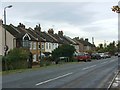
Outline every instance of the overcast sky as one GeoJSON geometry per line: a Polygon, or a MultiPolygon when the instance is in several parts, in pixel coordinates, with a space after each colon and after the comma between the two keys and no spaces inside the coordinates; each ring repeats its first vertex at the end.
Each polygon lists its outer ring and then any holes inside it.
{"type": "MultiPolygon", "coordinates": [[[[27,28],[30,27],[34,28],[36,25],[40,23],[41,25],[42,31],[46,31],[50,28],[53,28],[55,33],[56,33],[60,30],[61,30],[65,33],[63,34],[72,38],[76,37],[89,38],[90,43],[92,39],[92,37],[94,37],[96,45],[100,43],[104,43],[105,40],[108,43],[118,39],[118,14],[111,11],[112,6],[116,5],[118,4],[118,0],[109,0],[103,1],[95,0],[91,0],[93,2],[89,2],[91,1],[89,0],[86,0],[78,2],[67,2],[69,1],[63,2],[59,2],[61,1],[55,2],[49,2],[46,0],[46,2],[39,1],[39,2],[35,0],[32,0],[24,2],[14,2],[7,2],[10,0],[6,0],[3,2],[2,3],[0,11],[4,12],[3,11],[4,7],[8,6],[9,5],[13,5],[13,7],[9,9],[7,7],[7,24],[11,24],[10,23],[16,26],[21,22],[21,23],[25,24],[27,28]]],[[[0,17],[4,18],[2,13],[0,17]]]]}

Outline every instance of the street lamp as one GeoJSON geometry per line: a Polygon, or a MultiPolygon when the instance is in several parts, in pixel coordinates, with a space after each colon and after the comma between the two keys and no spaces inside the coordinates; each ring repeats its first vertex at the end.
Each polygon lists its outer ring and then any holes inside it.
{"type": "MultiPolygon", "coordinates": [[[[6,26],[6,10],[7,8],[11,8],[13,6],[11,5],[7,6],[4,8],[4,23],[6,26]]],[[[8,46],[6,44],[6,28],[5,31],[5,47],[4,45],[5,54],[4,54],[6,57],[6,53],[8,49],[8,46]]]]}
{"type": "MultiPolygon", "coordinates": [[[[120,7],[118,5],[117,6],[114,6],[112,7],[112,11],[113,11],[119,14],[120,14],[120,7]]],[[[118,72],[120,72],[120,57],[118,57],[118,72]]],[[[118,53],[120,53],[120,48],[118,44],[118,53]]],[[[118,22],[118,32],[119,32],[119,28],[120,28],[120,26],[119,26],[119,22],[118,22]]],[[[119,33],[118,33],[118,38],[119,38],[119,33]]],[[[119,19],[119,18],[118,18],[119,19]]],[[[118,20],[119,21],[119,20],[118,20]]],[[[119,41],[119,40],[118,40],[119,41]]]]}
{"type": "Polygon", "coordinates": [[[120,8],[117,4],[117,6],[114,6],[110,9],[113,9],[111,10],[117,13],[120,13],[120,8]]]}

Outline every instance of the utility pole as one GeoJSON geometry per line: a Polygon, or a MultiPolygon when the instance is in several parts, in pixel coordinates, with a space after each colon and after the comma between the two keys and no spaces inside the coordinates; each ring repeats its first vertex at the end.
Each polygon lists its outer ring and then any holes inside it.
{"type": "Polygon", "coordinates": [[[94,46],[94,37],[92,37],[92,43],[94,46]]]}

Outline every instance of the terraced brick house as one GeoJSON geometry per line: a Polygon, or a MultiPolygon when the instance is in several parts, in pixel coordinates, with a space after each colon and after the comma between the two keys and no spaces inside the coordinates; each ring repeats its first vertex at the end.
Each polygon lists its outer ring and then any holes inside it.
{"type": "Polygon", "coordinates": [[[16,48],[16,37],[20,37],[15,34],[19,32],[16,31],[12,32],[13,30],[11,27],[3,25],[3,21],[1,19],[0,21],[0,55],[4,55],[4,51],[5,41],[5,29],[9,28],[9,30],[6,30],[6,45],[9,47],[8,52],[11,48],[12,50],[15,46],[16,48]],[[11,30],[12,30],[12,31],[11,32],[11,30]],[[10,32],[9,33],[9,31],[10,31],[10,32]]]}
{"type": "Polygon", "coordinates": [[[54,49],[59,48],[57,47],[63,44],[69,44],[74,46],[76,50],[76,52],[84,52],[90,50],[95,50],[95,45],[94,45],[90,43],[89,43],[88,39],[83,40],[83,39],[76,38],[72,39],[70,37],[63,35],[63,31],[58,31],[58,34],[54,34],[54,30],[49,28],[48,33],[44,31],[45,32],[41,31],[41,27],[37,25],[36,26],[34,29],[30,28],[26,29],[25,25],[21,24],[21,23],[16,27],[13,25],[12,24],[8,25],[4,25],[2,22],[2,20],[0,20],[0,46],[1,44],[0,49],[0,55],[4,55],[5,35],[4,37],[5,30],[5,28],[7,32],[6,35],[7,40],[6,41],[9,48],[8,52],[11,49],[16,48],[14,47],[18,48],[22,47],[23,48],[27,48],[32,52],[33,56],[33,60],[34,62],[38,62],[39,61],[40,53],[43,55],[44,53],[47,57],[47,55],[51,54],[54,49]]]}
{"type": "Polygon", "coordinates": [[[78,51],[79,53],[79,44],[73,40],[69,37],[67,36],[63,36],[67,39],[65,40],[68,40],[69,44],[73,46],[74,46],[74,47],[77,53],[78,51]]]}
{"type": "Polygon", "coordinates": [[[68,44],[70,43],[66,41],[63,37],[63,31],[62,34],[59,30],[57,35],[56,32],[54,35],[54,30],[52,28],[48,30],[48,33],[58,41],[58,46],[62,45],[63,44],[68,44]]]}
{"type": "Polygon", "coordinates": [[[79,37],[76,37],[72,39],[79,45],[79,52],[84,52],[84,44],[80,42],[79,41],[79,37]]]}
{"type": "Polygon", "coordinates": [[[79,42],[80,52],[81,52],[94,51],[95,49],[95,45],[90,43],[88,40],[88,38],[85,39],[85,40],[82,38],[79,39],[79,37],[75,37],[73,40],[77,42],[78,44],[79,42]]]}
{"type": "Polygon", "coordinates": [[[44,31],[44,32],[39,33],[39,31],[38,30],[34,31],[39,35],[45,40],[44,47],[44,52],[43,53],[47,56],[52,53],[52,51],[58,47],[58,43],[57,39],[52,36],[48,33],[44,31]]]}
{"type": "Polygon", "coordinates": [[[78,51],[79,53],[79,45],[69,37],[64,35],[63,36],[63,31],[58,31],[58,34],[54,34],[54,30],[52,28],[48,30],[48,33],[52,36],[57,39],[59,46],[65,44],[73,45],[75,48],[77,53],[78,51]]]}

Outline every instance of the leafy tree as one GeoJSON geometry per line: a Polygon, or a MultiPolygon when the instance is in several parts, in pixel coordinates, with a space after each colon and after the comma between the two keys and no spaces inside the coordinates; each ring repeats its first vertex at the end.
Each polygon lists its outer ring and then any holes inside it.
{"type": "Polygon", "coordinates": [[[117,48],[115,44],[115,41],[114,41],[107,46],[107,50],[110,54],[114,55],[115,53],[116,51],[117,53],[117,48]]]}
{"type": "Polygon", "coordinates": [[[62,45],[57,48],[52,52],[52,56],[54,60],[56,60],[60,57],[67,57],[71,58],[72,57],[74,52],[75,52],[75,50],[74,46],[65,44],[63,45],[62,45]]]}
{"type": "MultiPolygon", "coordinates": [[[[99,44],[98,48],[97,46],[97,51],[100,52],[108,52],[113,55],[114,55],[115,52],[117,52],[117,46],[115,45],[115,41],[112,42],[108,45],[105,47],[103,47],[103,44],[99,44]]],[[[119,45],[119,44],[118,43],[118,45],[119,45]]]]}
{"type": "Polygon", "coordinates": [[[104,49],[103,44],[99,44],[98,48],[97,46],[97,51],[100,52],[104,52],[104,49]]]}

